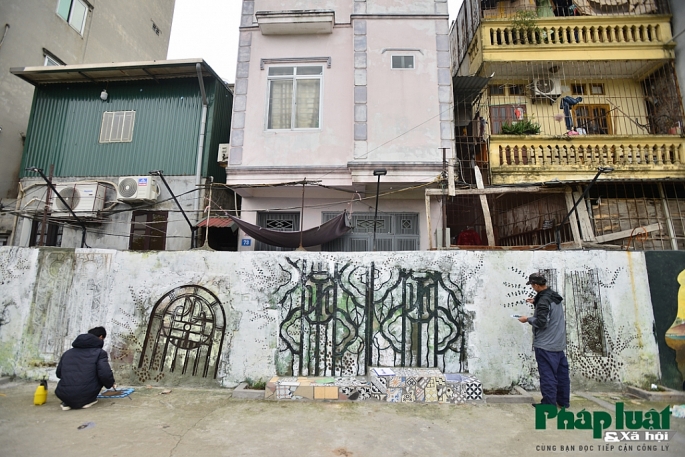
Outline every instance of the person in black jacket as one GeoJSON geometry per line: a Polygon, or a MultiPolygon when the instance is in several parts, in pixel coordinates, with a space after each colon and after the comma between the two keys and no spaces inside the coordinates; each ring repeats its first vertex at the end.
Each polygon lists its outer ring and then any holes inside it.
{"type": "Polygon", "coordinates": [[[72,348],[63,354],[57,367],[56,374],[60,380],[55,391],[56,396],[62,401],[61,408],[65,410],[87,408],[97,403],[97,397],[103,386],[107,388],[115,387],[114,376],[108,361],[108,354],[102,349],[106,335],[106,330],[102,327],[95,327],[86,334],[79,335],[72,344],[72,348]]]}

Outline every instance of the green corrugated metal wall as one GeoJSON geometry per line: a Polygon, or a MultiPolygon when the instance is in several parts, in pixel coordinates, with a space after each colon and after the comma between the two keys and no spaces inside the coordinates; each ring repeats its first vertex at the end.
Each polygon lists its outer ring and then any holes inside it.
{"type": "MultiPolygon", "coordinates": [[[[201,96],[197,78],[169,80],[120,82],[105,84],[61,84],[38,86],[35,92],[22,163],[22,177],[26,176],[25,167],[34,166],[48,170],[50,164],[55,164],[55,177],[82,177],[144,175],[151,170],[163,170],[166,176],[195,175],[201,111],[201,96]],[[132,143],[99,144],[99,136],[103,111],[136,110],[136,115],[132,143]],[[106,102],[100,101],[100,93],[106,86],[109,96],[106,102]]],[[[209,105],[203,161],[203,177],[209,172],[217,182],[225,182],[225,171],[216,164],[218,144],[229,141],[232,95],[221,83],[212,78],[204,78],[209,105]]]]}

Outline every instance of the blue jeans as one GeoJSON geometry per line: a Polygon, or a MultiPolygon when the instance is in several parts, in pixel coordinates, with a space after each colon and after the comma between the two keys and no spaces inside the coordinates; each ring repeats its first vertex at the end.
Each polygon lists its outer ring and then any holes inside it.
{"type": "Polygon", "coordinates": [[[583,101],[582,97],[575,98],[568,96],[566,96],[561,99],[560,108],[564,111],[566,127],[569,131],[573,129],[573,122],[572,118],[571,107],[583,101]]]}
{"type": "Polygon", "coordinates": [[[564,352],[563,351],[553,352],[538,348],[534,348],[540,379],[540,388],[542,395],[542,404],[559,405],[568,408],[570,405],[570,382],[568,362],[564,352]]]}

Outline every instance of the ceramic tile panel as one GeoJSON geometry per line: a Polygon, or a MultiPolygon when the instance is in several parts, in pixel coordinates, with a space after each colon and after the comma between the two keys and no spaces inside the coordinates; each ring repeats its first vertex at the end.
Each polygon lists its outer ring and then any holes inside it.
{"type": "Polygon", "coordinates": [[[328,400],[337,400],[339,397],[338,387],[336,386],[325,386],[324,389],[324,398],[328,400]]]}
{"type": "Polygon", "coordinates": [[[315,386],[313,387],[314,391],[314,399],[319,400],[324,400],[325,398],[325,386],[315,386]]]}
{"type": "Polygon", "coordinates": [[[295,391],[293,394],[293,398],[298,397],[304,399],[314,399],[314,388],[311,386],[306,386],[300,385],[295,391]]]}

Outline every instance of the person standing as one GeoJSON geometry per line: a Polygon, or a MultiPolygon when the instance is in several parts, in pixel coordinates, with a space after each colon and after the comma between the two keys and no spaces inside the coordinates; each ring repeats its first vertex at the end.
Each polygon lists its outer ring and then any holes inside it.
{"type": "Polygon", "coordinates": [[[522,316],[517,319],[522,323],[529,323],[533,328],[533,346],[538,367],[542,397],[541,403],[555,405],[566,408],[570,407],[570,382],[568,362],[565,354],[566,344],[566,328],[563,298],[555,291],[547,287],[547,279],[539,273],[530,274],[527,284],[537,293],[534,299],[529,297],[526,301],[534,304],[534,314],[530,317],[522,316]]]}
{"type": "Polygon", "coordinates": [[[108,355],[102,348],[107,334],[104,327],[96,327],[83,334],[79,335],[72,344],[72,348],[63,354],[57,367],[56,374],[60,380],[55,391],[56,396],[62,401],[61,408],[66,411],[72,409],[87,408],[97,403],[97,397],[103,386],[107,388],[116,387],[113,373],[108,361],[108,355]]]}

